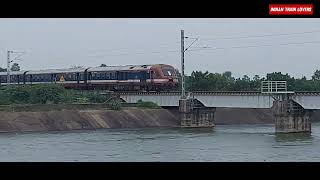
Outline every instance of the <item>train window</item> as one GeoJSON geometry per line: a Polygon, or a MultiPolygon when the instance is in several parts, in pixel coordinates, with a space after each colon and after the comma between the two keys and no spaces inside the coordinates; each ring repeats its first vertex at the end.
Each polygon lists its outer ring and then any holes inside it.
{"type": "Polygon", "coordinates": [[[11,75],[10,76],[10,81],[13,82],[15,81],[15,76],[11,75]]]}
{"type": "Polygon", "coordinates": [[[47,74],[46,77],[46,81],[49,82],[51,81],[51,74],[47,74]]]}
{"type": "Polygon", "coordinates": [[[71,80],[72,79],[72,75],[73,74],[69,73],[67,75],[67,80],[71,80]]]}
{"type": "Polygon", "coordinates": [[[2,81],[3,83],[7,83],[7,76],[2,76],[2,81]]]}
{"type": "Polygon", "coordinates": [[[119,72],[118,77],[115,77],[119,80],[123,80],[124,74],[123,72],[119,72]]]}
{"type": "Polygon", "coordinates": [[[162,71],[165,77],[166,76],[173,76],[173,74],[174,70],[171,68],[163,68],[162,71]]]}
{"type": "Polygon", "coordinates": [[[105,79],[105,73],[102,73],[101,71],[100,75],[100,79],[105,79]]]}
{"type": "Polygon", "coordinates": [[[135,79],[139,79],[139,73],[133,73],[134,80],[135,79]]]}

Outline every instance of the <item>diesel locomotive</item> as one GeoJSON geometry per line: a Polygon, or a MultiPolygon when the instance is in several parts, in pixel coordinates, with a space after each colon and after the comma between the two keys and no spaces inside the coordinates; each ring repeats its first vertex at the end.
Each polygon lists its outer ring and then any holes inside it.
{"type": "MultiPolygon", "coordinates": [[[[151,65],[137,65],[115,66],[83,68],[56,69],[29,71],[14,71],[10,72],[10,84],[20,85],[44,84],[49,83],[60,83],[66,88],[72,89],[89,90],[99,90],[122,91],[157,91],[178,90],[178,83],[177,72],[173,66],[165,64],[155,64],[151,65]]],[[[7,86],[7,72],[0,72],[0,86],[7,86]]]]}

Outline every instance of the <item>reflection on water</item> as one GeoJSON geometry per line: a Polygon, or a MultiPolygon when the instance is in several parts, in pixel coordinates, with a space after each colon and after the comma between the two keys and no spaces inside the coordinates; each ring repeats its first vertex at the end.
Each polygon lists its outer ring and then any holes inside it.
{"type": "Polygon", "coordinates": [[[311,133],[276,133],[275,136],[275,140],[278,142],[311,142],[313,137],[312,137],[311,133]]]}
{"type": "Polygon", "coordinates": [[[312,133],[274,134],[274,125],[219,125],[213,128],[159,128],[137,129],[108,129],[92,131],[88,131],[25,133],[4,133],[0,134],[0,161],[170,161],[268,161],[320,161],[320,124],[314,123],[312,126],[312,133]]]}

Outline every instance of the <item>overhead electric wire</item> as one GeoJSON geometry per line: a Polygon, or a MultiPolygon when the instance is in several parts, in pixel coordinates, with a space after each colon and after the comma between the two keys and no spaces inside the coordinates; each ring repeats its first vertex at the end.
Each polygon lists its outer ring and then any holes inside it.
{"type": "Polygon", "coordinates": [[[291,33],[287,33],[271,34],[267,34],[257,35],[247,36],[231,37],[225,37],[209,38],[202,38],[200,39],[205,41],[207,40],[211,40],[228,39],[239,39],[256,38],[268,37],[281,36],[288,36],[292,35],[307,34],[317,33],[320,32],[320,30],[313,30],[313,31],[297,32],[291,33]]]}
{"type": "Polygon", "coordinates": [[[207,50],[218,50],[231,49],[248,48],[265,47],[279,45],[279,46],[290,45],[297,45],[306,44],[310,44],[315,43],[313,44],[320,43],[320,39],[319,41],[314,41],[298,42],[285,43],[277,44],[272,44],[256,45],[240,46],[224,47],[197,47],[200,49],[191,49],[188,51],[192,51],[207,50]]]}
{"type": "Polygon", "coordinates": [[[187,51],[199,38],[194,38],[195,40],[183,51],[187,51]]]}
{"type": "MultiPolygon", "coordinates": [[[[311,31],[297,32],[289,33],[269,34],[256,35],[250,36],[229,37],[213,38],[193,38],[189,37],[188,39],[197,39],[193,41],[187,49],[191,48],[190,49],[190,51],[204,50],[207,49],[217,49],[240,48],[249,48],[258,47],[273,46],[271,45],[254,45],[244,46],[224,47],[219,47],[215,48],[211,47],[194,47],[190,48],[193,43],[197,40],[204,41],[210,40],[225,39],[236,39],[257,38],[265,37],[282,36],[286,36],[304,34],[308,34],[320,32],[320,30],[315,30],[311,31]],[[195,49],[198,48],[200,49],[195,49]]],[[[156,54],[170,52],[179,52],[179,50],[171,50],[163,52],[162,51],[146,52],[125,53],[117,54],[104,54],[104,52],[111,51],[123,50],[128,49],[132,49],[130,48],[117,48],[119,49],[100,50],[99,55],[91,55],[88,57],[101,57],[114,56],[133,55],[152,54],[156,54]]],[[[283,44],[277,44],[280,45],[287,45],[302,44],[300,43],[287,43],[283,44]]],[[[169,48],[169,46],[161,46],[158,48],[169,48]]],[[[161,43],[161,45],[170,45],[170,43],[161,43]]],[[[181,42],[176,42],[173,44],[179,43],[181,42]]],[[[310,42],[304,42],[307,43],[312,43],[310,42]]]]}
{"type": "MultiPolygon", "coordinates": [[[[189,51],[193,51],[212,50],[216,50],[235,49],[249,48],[266,47],[278,46],[295,45],[300,45],[305,44],[320,43],[320,39],[319,41],[313,41],[297,42],[293,42],[277,44],[266,44],[254,45],[240,46],[222,47],[212,47],[208,46],[204,47],[194,47],[187,50],[189,51]]],[[[180,50],[169,50],[167,51],[162,51],[144,52],[127,53],[117,54],[106,54],[102,55],[90,56],[91,57],[102,57],[115,56],[134,55],[153,54],[169,53],[176,52],[180,52],[180,50]]]]}

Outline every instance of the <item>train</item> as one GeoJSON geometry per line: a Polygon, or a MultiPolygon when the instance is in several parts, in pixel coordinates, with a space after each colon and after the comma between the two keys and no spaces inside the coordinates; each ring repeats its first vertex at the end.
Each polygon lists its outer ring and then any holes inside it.
{"type": "MultiPolygon", "coordinates": [[[[178,90],[178,84],[177,71],[173,66],[166,64],[153,64],[149,65],[135,65],[113,66],[100,67],[82,68],[56,69],[21,71],[10,71],[10,84],[19,85],[45,84],[54,83],[61,84],[67,89],[90,90],[128,91],[157,91],[178,90]]],[[[7,72],[0,72],[0,86],[7,86],[7,72]]]]}

